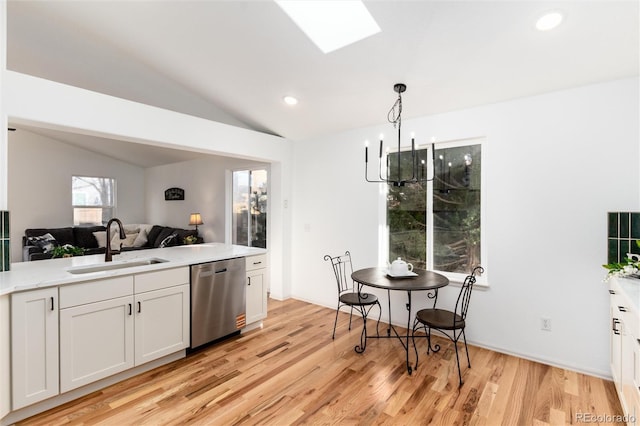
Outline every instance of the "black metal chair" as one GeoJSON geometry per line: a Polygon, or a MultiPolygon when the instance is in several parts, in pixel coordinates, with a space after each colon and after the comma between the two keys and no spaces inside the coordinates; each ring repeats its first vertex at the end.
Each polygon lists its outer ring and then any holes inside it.
{"type": "Polygon", "coordinates": [[[445,310],[436,308],[434,302],[434,307],[430,309],[422,309],[417,312],[412,329],[412,338],[416,355],[416,371],[418,366],[418,351],[416,346],[415,335],[416,331],[421,328],[424,330],[427,340],[427,354],[431,351],[438,352],[441,347],[436,343],[433,347],[431,344],[431,329],[438,330],[452,341],[455,349],[459,378],[459,387],[463,384],[457,345],[459,338],[463,337],[469,369],[471,367],[465,333],[466,317],[469,305],[472,290],[476,280],[476,274],[480,274],[484,273],[484,268],[477,266],[472,271],[464,280],[453,311],[445,310]]]}
{"type": "MultiPolygon", "coordinates": [[[[339,310],[344,307],[350,307],[349,330],[351,330],[352,317],[354,308],[360,313],[363,318],[364,323],[363,328],[363,335],[366,343],[366,320],[369,313],[373,306],[377,305],[380,312],[376,329],[379,336],[378,328],[381,317],[381,306],[376,295],[364,292],[362,292],[362,284],[356,285],[351,278],[353,271],[350,252],[346,251],[344,255],[335,256],[325,255],[323,260],[331,262],[332,267],[336,280],[338,288],[338,306],[337,306],[332,339],[334,339],[339,310]]],[[[355,350],[358,351],[358,346],[355,350]]]]}

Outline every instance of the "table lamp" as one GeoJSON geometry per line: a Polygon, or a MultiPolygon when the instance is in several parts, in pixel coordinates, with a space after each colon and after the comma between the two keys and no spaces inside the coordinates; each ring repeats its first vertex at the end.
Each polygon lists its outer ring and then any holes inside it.
{"type": "Polygon", "coordinates": [[[202,225],[203,223],[200,213],[191,213],[190,216],[189,225],[195,225],[196,234],[198,230],[198,225],[202,225]]]}

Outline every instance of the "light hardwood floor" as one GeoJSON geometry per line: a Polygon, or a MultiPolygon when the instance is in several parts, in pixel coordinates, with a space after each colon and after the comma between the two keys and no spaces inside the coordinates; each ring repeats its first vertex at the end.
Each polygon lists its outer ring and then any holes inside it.
{"type": "Polygon", "coordinates": [[[340,314],[335,341],[331,337],[335,310],[291,299],[286,301],[269,300],[269,315],[262,330],[256,330],[195,352],[186,358],[125,381],[19,423],[24,425],[95,424],[120,425],[176,425],[181,424],[209,425],[259,424],[264,425],[313,424],[385,424],[402,425],[425,424],[447,425],[462,424],[485,425],[555,425],[580,423],[580,416],[620,415],[621,411],[612,382],[525,360],[476,347],[470,347],[472,369],[463,367],[464,385],[459,389],[453,346],[448,340],[440,339],[441,352],[427,356],[425,340],[418,342],[421,355],[419,369],[410,376],[406,373],[404,349],[396,339],[370,340],[364,354],[354,353],[362,323],[356,316],[352,330],[348,331],[348,313],[340,314]]]}

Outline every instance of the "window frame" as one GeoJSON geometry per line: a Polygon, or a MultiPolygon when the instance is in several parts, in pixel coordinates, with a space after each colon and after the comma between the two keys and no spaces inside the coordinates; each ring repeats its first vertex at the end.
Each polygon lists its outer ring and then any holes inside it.
{"type": "MultiPolygon", "coordinates": [[[[480,264],[488,271],[487,231],[486,233],[487,221],[486,210],[487,206],[486,171],[486,137],[472,137],[463,139],[449,140],[435,143],[435,149],[445,149],[468,145],[480,145],[480,155],[482,167],[480,174],[481,189],[480,198],[480,243],[481,247],[480,264]]],[[[427,269],[432,270],[434,263],[434,249],[433,244],[434,238],[433,181],[429,181],[427,185],[426,195],[427,199],[426,230],[426,257],[427,269]]],[[[387,212],[387,206],[388,184],[381,184],[380,199],[381,222],[380,226],[383,231],[380,236],[380,244],[379,261],[383,264],[387,264],[389,260],[389,230],[387,212]]],[[[467,275],[463,273],[434,270],[434,271],[447,277],[451,283],[462,283],[467,275]]],[[[476,284],[482,287],[488,287],[487,271],[481,276],[477,278],[476,284]]],[[[428,164],[427,177],[433,176],[433,164],[428,164]]],[[[430,144],[416,146],[416,150],[423,149],[432,149],[430,144]]],[[[403,152],[411,150],[407,148],[402,150],[403,152]]]]}
{"type": "MultiPolygon", "coordinates": [[[[113,177],[101,176],[92,176],[73,174],[71,177],[71,197],[72,201],[71,208],[72,222],[75,226],[94,226],[99,224],[85,225],[79,224],[79,225],[75,225],[75,214],[76,209],[94,209],[99,208],[103,210],[106,209],[111,209],[112,213],[111,218],[117,217],[117,179],[113,177]],[[112,205],[104,204],[97,205],[75,204],[73,195],[74,189],[74,178],[108,179],[112,182],[112,205]]],[[[106,225],[109,219],[100,223],[100,225],[106,225]]]]}

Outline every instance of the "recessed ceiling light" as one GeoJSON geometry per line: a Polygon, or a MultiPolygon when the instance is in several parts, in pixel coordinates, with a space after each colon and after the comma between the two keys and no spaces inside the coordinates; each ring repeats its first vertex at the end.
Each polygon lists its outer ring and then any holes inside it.
{"type": "Polygon", "coordinates": [[[380,28],[367,9],[362,1],[348,0],[335,1],[317,0],[276,0],[276,2],[294,22],[318,47],[322,52],[327,53],[356,42],[379,32],[380,28]]]}
{"type": "Polygon", "coordinates": [[[554,12],[549,12],[541,16],[536,22],[536,28],[540,31],[547,31],[556,28],[563,20],[563,14],[558,11],[552,11],[554,12]]]}
{"type": "Polygon", "coordinates": [[[295,105],[298,103],[298,99],[292,96],[285,96],[283,99],[284,102],[289,105],[295,105]]]}

